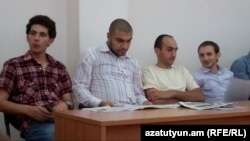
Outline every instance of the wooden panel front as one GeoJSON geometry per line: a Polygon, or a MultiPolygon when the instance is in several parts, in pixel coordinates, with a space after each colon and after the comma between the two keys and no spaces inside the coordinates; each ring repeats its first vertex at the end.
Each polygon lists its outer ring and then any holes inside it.
{"type": "Polygon", "coordinates": [[[111,126],[107,127],[107,141],[140,141],[141,135],[140,137],[141,130],[140,125],[136,124],[138,125],[127,125],[115,126],[111,126]]]}
{"type": "Polygon", "coordinates": [[[57,117],[55,121],[55,135],[56,141],[86,141],[103,141],[101,140],[105,141],[106,136],[105,127],[104,129],[98,126],[86,123],[68,119],[57,117]]]}
{"type": "Polygon", "coordinates": [[[250,125],[250,115],[248,116],[231,117],[214,118],[208,119],[198,119],[190,120],[174,121],[170,122],[156,123],[152,123],[152,125],[250,125]]]}
{"type": "Polygon", "coordinates": [[[250,125],[250,101],[244,101],[236,103],[242,108],[231,110],[193,110],[180,107],[175,109],[154,109],[133,111],[113,112],[96,112],[79,110],[67,111],[55,113],[55,135],[56,141],[72,140],[87,141],[111,141],[109,140],[118,141],[123,141],[127,140],[136,141],[140,141],[140,134],[141,130],[139,126],[144,125],[195,125],[193,124],[200,125],[250,125]]]}

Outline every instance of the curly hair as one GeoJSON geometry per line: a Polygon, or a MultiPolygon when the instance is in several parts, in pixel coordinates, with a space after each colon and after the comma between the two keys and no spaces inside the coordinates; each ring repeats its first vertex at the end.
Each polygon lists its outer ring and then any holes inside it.
{"type": "Polygon", "coordinates": [[[32,25],[37,24],[44,26],[48,29],[48,33],[50,38],[53,39],[56,37],[56,25],[54,21],[47,16],[43,15],[37,15],[33,17],[29,20],[29,22],[26,26],[26,34],[28,35],[31,29],[32,25]]]}

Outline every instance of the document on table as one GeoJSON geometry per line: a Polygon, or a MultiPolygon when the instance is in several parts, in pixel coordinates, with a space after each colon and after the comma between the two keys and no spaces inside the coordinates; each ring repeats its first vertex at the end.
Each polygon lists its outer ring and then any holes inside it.
{"type": "Polygon", "coordinates": [[[225,109],[223,110],[229,109],[233,109],[235,108],[233,104],[234,103],[222,102],[179,102],[180,105],[187,108],[199,110],[214,109],[225,109]]]}
{"type": "Polygon", "coordinates": [[[84,108],[81,110],[87,110],[99,112],[109,112],[124,111],[132,111],[136,110],[149,109],[157,109],[172,108],[176,108],[180,106],[177,102],[176,104],[171,104],[155,105],[127,105],[119,107],[114,107],[106,106],[100,107],[88,108],[84,108]]]}

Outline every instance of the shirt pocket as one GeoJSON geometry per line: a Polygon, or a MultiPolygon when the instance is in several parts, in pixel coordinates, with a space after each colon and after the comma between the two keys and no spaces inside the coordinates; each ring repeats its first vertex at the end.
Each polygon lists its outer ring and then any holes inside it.
{"type": "Polygon", "coordinates": [[[18,81],[18,86],[17,86],[19,91],[17,92],[20,93],[14,96],[13,97],[14,100],[18,102],[26,104],[30,104],[34,103],[35,105],[35,98],[37,94],[38,96],[39,88],[37,79],[32,79],[30,80],[22,80],[18,81]]]}
{"type": "Polygon", "coordinates": [[[47,85],[49,92],[50,90],[50,95],[53,97],[59,97],[60,96],[63,89],[63,86],[61,82],[54,79],[48,79],[48,84],[47,85]]]}
{"type": "Polygon", "coordinates": [[[203,89],[206,90],[211,90],[217,87],[218,87],[218,82],[216,80],[210,79],[205,79],[204,81],[204,85],[203,89]]]}

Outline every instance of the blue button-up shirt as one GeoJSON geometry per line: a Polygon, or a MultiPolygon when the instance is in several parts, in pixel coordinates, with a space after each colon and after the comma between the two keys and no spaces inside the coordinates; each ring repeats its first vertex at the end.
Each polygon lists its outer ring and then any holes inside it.
{"type": "Polygon", "coordinates": [[[234,74],[234,77],[241,79],[248,80],[250,80],[250,52],[249,50],[249,54],[245,56],[243,56],[237,59],[232,63],[231,70],[234,74]]]}
{"type": "Polygon", "coordinates": [[[205,97],[205,101],[208,102],[222,101],[224,100],[224,96],[229,80],[229,78],[233,77],[233,73],[229,70],[220,66],[219,67],[219,71],[216,73],[212,72],[211,70],[204,67],[201,68],[193,73],[194,78],[196,82],[200,87],[205,97]]]}

